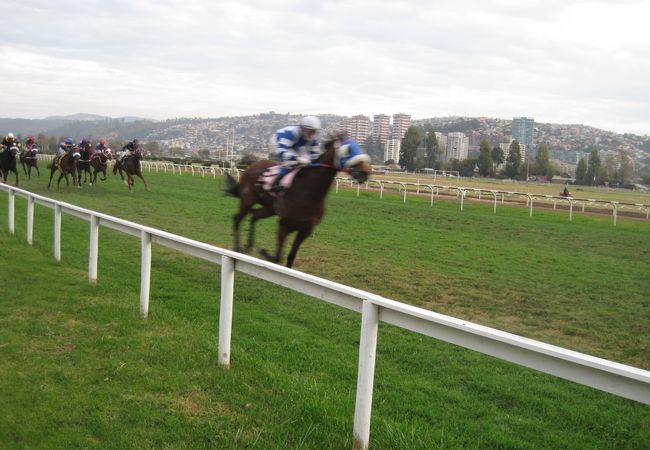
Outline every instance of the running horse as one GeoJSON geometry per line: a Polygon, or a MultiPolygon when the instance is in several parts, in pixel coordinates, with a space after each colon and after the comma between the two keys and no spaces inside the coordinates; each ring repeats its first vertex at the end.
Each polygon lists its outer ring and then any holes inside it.
{"type": "Polygon", "coordinates": [[[50,167],[51,171],[50,178],[48,185],[49,190],[54,174],[58,169],[61,173],[57,182],[57,189],[58,191],[61,179],[65,177],[67,186],[69,187],[68,173],[72,176],[72,180],[75,185],[81,187],[81,185],[77,183],[77,162],[80,157],[80,153],[75,150],[71,150],[53,160],[50,167]]]}
{"type": "Polygon", "coordinates": [[[106,180],[107,169],[108,165],[108,161],[112,160],[112,152],[110,148],[106,148],[100,151],[98,149],[90,158],[90,165],[93,170],[93,173],[91,177],[90,185],[92,186],[96,181],[98,173],[102,173],[104,177],[99,180],[104,181],[106,180]]]}
{"type": "Polygon", "coordinates": [[[89,141],[83,140],[79,146],[77,147],[81,157],[77,161],[77,177],[78,185],[81,186],[81,176],[83,172],[84,178],[83,182],[86,183],[89,177],[91,181],[90,185],[92,185],[92,179],[91,164],[90,164],[92,149],[92,145],[89,141]]]}
{"type": "Polygon", "coordinates": [[[13,146],[8,149],[5,145],[0,148],[0,173],[2,176],[3,182],[6,183],[9,172],[14,171],[16,179],[15,186],[18,186],[19,180],[18,172],[16,166],[16,157],[18,153],[18,146],[13,146]]]}
{"type": "Polygon", "coordinates": [[[147,184],[142,174],[142,167],[141,163],[142,157],[142,152],[140,147],[131,154],[124,156],[121,161],[117,160],[113,168],[113,174],[117,174],[118,170],[123,182],[124,180],[123,172],[125,172],[127,176],[127,185],[130,192],[132,191],[132,187],[134,184],[134,175],[139,177],[144,183],[145,190],[149,190],[147,184]]]}
{"type": "Polygon", "coordinates": [[[262,160],[253,162],[241,175],[239,183],[226,172],[226,193],[238,197],[240,201],[239,211],[234,216],[234,231],[235,251],[241,251],[239,230],[242,220],[250,213],[251,219],[248,241],[245,251],[249,251],[254,246],[254,228],[257,220],[278,215],[279,223],[277,234],[277,248],[274,256],[262,248],[261,253],[268,261],[279,263],[282,259],[283,246],[289,234],[293,232],[297,233],[287,259],[287,267],[292,267],[301,244],[310,235],[325,213],[325,199],[335,178],[337,171],[346,171],[359,183],[365,182],[371,172],[370,159],[366,154],[361,153],[342,155],[341,151],[351,152],[349,148],[339,150],[336,140],[332,139],[325,143],[325,150],[316,162],[299,170],[288,190],[277,195],[272,194],[262,188],[260,178],[267,169],[278,165],[278,161],[262,160]],[[254,209],[255,204],[261,205],[254,209]]]}
{"type": "Polygon", "coordinates": [[[19,160],[21,164],[26,175],[31,179],[31,172],[32,168],[35,168],[39,177],[40,177],[40,171],[38,167],[37,161],[37,155],[39,150],[36,146],[32,146],[31,148],[23,150],[20,154],[19,160]]]}

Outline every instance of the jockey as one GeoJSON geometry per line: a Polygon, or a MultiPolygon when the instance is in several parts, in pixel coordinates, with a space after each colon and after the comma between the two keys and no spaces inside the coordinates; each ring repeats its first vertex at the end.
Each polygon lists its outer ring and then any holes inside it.
{"type": "Polygon", "coordinates": [[[25,149],[28,150],[32,150],[32,146],[33,148],[35,145],[35,140],[33,136],[29,136],[26,141],[25,144],[25,149]]]}
{"type": "Polygon", "coordinates": [[[140,146],[138,139],[133,139],[133,140],[129,142],[124,146],[123,146],[121,151],[118,156],[118,161],[121,162],[122,160],[127,154],[132,155],[140,146]]]}
{"type": "Polygon", "coordinates": [[[106,144],[107,144],[106,140],[103,138],[101,138],[96,146],[95,145],[95,150],[98,151],[102,152],[108,148],[106,144]]]}
{"type": "Polygon", "coordinates": [[[58,153],[59,151],[59,156],[62,156],[68,153],[74,148],[74,144],[72,139],[67,137],[64,141],[59,144],[58,153]]]}
{"type": "Polygon", "coordinates": [[[354,166],[362,161],[370,163],[370,158],[362,149],[359,144],[350,137],[347,131],[342,130],[337,132],[334,134],[334,138],[338,143],[338,147],[335,155],[335,159],[334,163],[337,168],[342,168],[347,169],[354,166]]]}
{"type": "Polygon", "coordinates": [[[312,116],[305,116],[301,120],[299,125],[291,125],[280,129],[271,137],[270,144],[273,152],[281,161],[281,166],[278,175],[271,188],[271,192],[277,192],[283,189],[280,184],[281,179],[294,168],[306,166],[318,158],[320,154],[320,150],[316,135],[319,131],[321,126],[320,120],[316,117],[312,116]]]}
{"type": "Polygon", "coordinates": [[[3,138],[0,144],[2,147],[2,149],[0,149],[0,153],[6,149],[10,149],[14,147],[20,148],[20,143],[15,139],[14,134],[10,132],[5,136],[3,138]]]}

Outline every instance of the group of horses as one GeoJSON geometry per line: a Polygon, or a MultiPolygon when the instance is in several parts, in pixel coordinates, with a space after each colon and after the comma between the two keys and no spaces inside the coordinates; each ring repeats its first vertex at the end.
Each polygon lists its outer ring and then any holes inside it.
{"type": "MultiPolygon", "coordinates": [[[[89,144],[83,147],[77,147],[61,156],[57,156],[48,166],[50,170],[49,189],[56,172],[60,173],[57,183],[57,188],[64,177],[68,188],[70,184],[69,175],[74,185],[81,187],[83,173],[83,182],[92,185],[96,183],[98,173],[102,175],[101,181],[106,180],[108,166],[113,157],[110,149],[92,151],[92,146],[89,144]]],[[[37,174],[40,178],[40,171],[38,167],[37,148],[26,149],[19,154],[17,147],[12,147],[0,152],[0,172],[3,182],[6,183],[9,172],[13,172],[15,176],[15,185],[18,186],[19,178],[17,167],[18,161],[22,166],[25,174],[30,180],[32,168],[36,169],[37,174]]],[[[113,169],[114,174],[118,173],[123,181],[126,174],[129,191],[131,191],[134,183],[134,176],[141,178],[146,190],[147,185],[142,173],[141,161],[143,156],[139,148],[131,155],[126,156],[120,161],[116,160],[113,169]]]]}

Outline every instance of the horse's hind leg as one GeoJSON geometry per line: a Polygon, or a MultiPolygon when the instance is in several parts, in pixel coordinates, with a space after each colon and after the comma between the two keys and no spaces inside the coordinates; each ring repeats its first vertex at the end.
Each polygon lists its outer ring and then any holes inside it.
{"type": "Polygon", "coordinates": [[[134,175],[136,175],[143,181],[144,185],[146,191],[148,191],[148,187],[146,182],[141,172],[139,172],[134,175]]]}
{"type": "Polygon", "coordinates": [[[251,215],[251,219],[249,231],[248,241],[245,250],[247,252],[254,247],[254,234],[255,224],[257,220],[263,219],[274,215],[273,210],[267,208],[261,207],[262,208],[253,209],[251,215]]]}

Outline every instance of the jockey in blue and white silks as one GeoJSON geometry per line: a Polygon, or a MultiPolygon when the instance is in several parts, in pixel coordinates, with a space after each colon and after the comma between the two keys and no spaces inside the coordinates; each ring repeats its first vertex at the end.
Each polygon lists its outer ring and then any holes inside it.
{"type": "Polygon", "coordinates": [[[346,132],[338,132],[337,137],[339,141],[339,146],[335,155],[335,167],[342,169],[346,169],[354,166],[362,161],[370,162],[370,157],[364,153],[359,144],[349,137],[346,132]]]}
{"type": "Polygon", "coordinates": [[[320,120],[312,116],[307,116],[302,118],[299,125],[291,125],[280,129],[271,137],[270,144],[275,155],[280,158],[281,164],[280,171],[271,189],[274,192],[281,190],[280,181],[283,176],[298,166],[304,166],[308,165],[320,156],[320,148],[316,135],[321,127],[320,120]]]}

